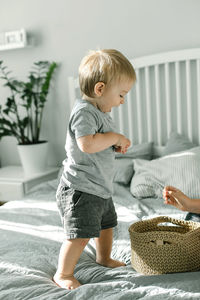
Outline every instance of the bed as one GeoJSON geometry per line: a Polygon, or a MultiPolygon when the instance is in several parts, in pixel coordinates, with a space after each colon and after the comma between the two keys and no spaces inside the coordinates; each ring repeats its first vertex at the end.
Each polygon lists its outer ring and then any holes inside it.
{"type": "MultiPolygon", "coordinates": [[[[119,127],[119,131],[129,136],[132,142],[132,146],[125,155],[116,154],[116,160],[114,182],[114,194],[113,198],[118,216],[118,225],[114,230],[114,238],[112,252],[113,257],[125,262],[127,266],[114,269],[106,268],[95,263],[95,249],[93,239],[87,245],[75,269],[75,276],[83,285],[76,290],[68,291],[57,287],[52,280],[54,274],[56,270],[59,251],[63,238],[63,231],[55,200],[55,193],[59,178],[34,187],[24,199],[18,199],[8,202],[0,207],[0,300],[14,299],[18,300],[36,299],[40,300],[53,299],[144,299],[200,299],[200,271],[146,276],[135,271],[131,265],[131,249],[128,228],[133,222],[162,215],[185,219],[186,213],[164,204],[162,197],[162,189],[165,184],[173,184],[181,189],[191,197],[200,197],[200,151],[199,143],[200,139],[200,121],[198,117],[200,110],[200,48],[179,51],[164,53],[136,59],[132,61],[137,73],[137,83],[134,89],[127,96],[127,102],[121,109],[113,111],[112,115],[119,127]]],[[[69,100],[72,105],[77,93],[77,80],[69,77],[69,100]]]]}

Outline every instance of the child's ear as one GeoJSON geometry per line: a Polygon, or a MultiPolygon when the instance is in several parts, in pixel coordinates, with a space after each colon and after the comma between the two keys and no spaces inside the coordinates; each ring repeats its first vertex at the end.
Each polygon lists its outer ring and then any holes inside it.
{"type": "Polygon", "coordinates": [[[103,93],[105,88],[105,83],[101,82],[97,82],[94,87],[94,92],[96,96],[102,96],[103,93]]]}

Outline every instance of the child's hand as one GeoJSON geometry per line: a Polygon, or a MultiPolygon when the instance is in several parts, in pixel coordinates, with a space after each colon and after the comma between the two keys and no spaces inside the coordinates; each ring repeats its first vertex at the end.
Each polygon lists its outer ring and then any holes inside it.
{"type": "Polygon", "coordinates": [[[116,153],[117,152],[119,152],[124,154],[126,153],[128,148],[131,144],[130,140],[123,135],[119,134],[119,139],[116,145],[114,145],[116,153]]]}
{"type": "Polygon", "coordinates": [[[171,186],[166,186],[163,191],[163,197],[165,201],[165,202],[163,203],[172,205],[179,209],[183,211],[189,211],[190,209],[190,203],[192,200],[183,193],[183,192],[176,188],[171,186]]]}
{"type": "Polygon", "coordinates": [[[121,153],[125,154],[126,153],[128,148],[125,149],[123,153],[122,150],[120,146],[117,147],[117,146],[114,147],[115,149],[114,148],[115,152],[121,153]]]}

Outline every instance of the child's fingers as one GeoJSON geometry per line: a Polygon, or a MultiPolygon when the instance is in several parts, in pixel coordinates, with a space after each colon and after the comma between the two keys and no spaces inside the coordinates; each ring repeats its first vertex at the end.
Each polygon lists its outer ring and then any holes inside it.
{"type": "Polygon", "coordinates": [[[117,152],[121,153],[121,147],[115,147],[115,152],[117,152]]]}

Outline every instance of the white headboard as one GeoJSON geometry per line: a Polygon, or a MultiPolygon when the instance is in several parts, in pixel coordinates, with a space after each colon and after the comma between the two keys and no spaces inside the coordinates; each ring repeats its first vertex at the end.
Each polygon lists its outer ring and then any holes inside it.
{"type": "MultiPolygon", "coordinates": [[[[164,145],[171,131],[175,131],[188,136],[190,140],[197,144],[200,144],[200,48],[196,48],[156,54],[138,58],[131,60],[137,75],[137,81],[132,90],[128,93],[126,103],[117,108],[114,108],[111,114],[117,125],[119,132],[123,133],[130,138],[133,144],[135,144],[152,141],[159,146],[164,145]]],[[[69,88],[70,104],[72,105],[77,95],[76,90],[78,87],[78,79],[72,77],[68,78],[69,88]]]]}

